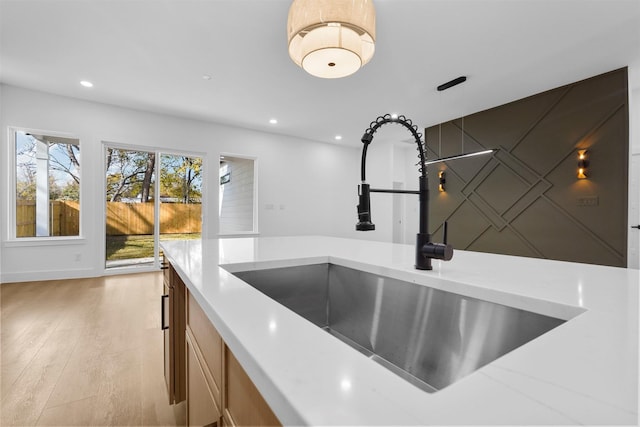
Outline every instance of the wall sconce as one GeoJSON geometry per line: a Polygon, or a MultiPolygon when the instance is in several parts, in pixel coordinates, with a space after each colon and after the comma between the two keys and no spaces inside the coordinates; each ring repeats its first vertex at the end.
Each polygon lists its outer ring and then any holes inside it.
{"type": "Polygon", "coordinates": [[[579,179],[583,179],[587,178],[586,172],[589,165],[589,162],[587,156],[587,150],[578,150],[578,169],[577,178],[579,179]]]}
{"type": "Polygon", "coordinates": [[[445,171],[441,170],[438,174],[439,180],[438,190],[441,192],[445,192],[445,188],[444,186],[446,182],[445,175],[445,171]]]}

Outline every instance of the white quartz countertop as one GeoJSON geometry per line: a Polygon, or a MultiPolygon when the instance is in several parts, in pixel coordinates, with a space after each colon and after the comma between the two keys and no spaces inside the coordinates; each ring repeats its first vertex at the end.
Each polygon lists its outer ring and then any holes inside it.
{"type": "Polygon", "coordinates": [[[433,271],[418,271],[413,268],[414,246],[316,236],[295,237],[221,239],[160,242],[165,254],[275,413],[284,425],[515,425],[638,424],[638,311],[640,278],[638,270],[460,251],[448,262],[434,261],[433,271]],[[570,320],[445,388],[434,393],[424,392],[261,293],[228,272],[282,266],[329,262],[539,313],[570,320]]]}

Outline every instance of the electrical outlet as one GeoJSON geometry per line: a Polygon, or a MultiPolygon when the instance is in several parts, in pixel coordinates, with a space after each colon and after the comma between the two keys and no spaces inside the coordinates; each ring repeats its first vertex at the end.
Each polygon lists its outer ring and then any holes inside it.
{"type": "Polygon", "coordinates": [[[577,205],[581,207],[594,207],[599,205],[599,200],[598,196],[590,196],[588,197],[581,197],[577,198],[577,205]]]}

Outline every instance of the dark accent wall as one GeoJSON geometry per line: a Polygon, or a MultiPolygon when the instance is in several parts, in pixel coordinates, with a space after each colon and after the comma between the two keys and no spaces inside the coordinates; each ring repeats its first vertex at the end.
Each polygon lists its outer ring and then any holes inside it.
{"type": "Polygon", "coordinates": [[[437,242],[442,240],[442,222],[449,221],[449,241],[457,249],[625,267],[627,262],[628,110],[627,72],[624,68],[425,129],[429,158],[444,157],[489,148],[500,148],[494,155],[457,160],[429,166],[431,200],[430,223],[437,242]],[[577,179],[578,149],[588,149],[589,166],[586,179],[577,179]],[[437,191],[439,170],[445,170],[445,193],[437,191]]]}

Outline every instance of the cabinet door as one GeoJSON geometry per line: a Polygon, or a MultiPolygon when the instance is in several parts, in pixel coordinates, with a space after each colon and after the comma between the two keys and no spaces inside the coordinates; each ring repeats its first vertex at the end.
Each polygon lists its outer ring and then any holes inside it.
{"type": "Polygon", "coordinates": [[[169,282],[164,281],[164,295],[168,295],[168,299],[163,297],[163,317],[166,324],[162,325],[164,337],[164,372],[170,404],[178,403],[184,400],[186,392],[185,387],[185,329],[186,325],[185,304],[185,285],[171,265],[168,265],[169,277],[169,282]]]}
{"type": "Polygon", "coordinates": [[[173,403],[173,387],[171,383],[171,380],[173,369],[171,354],[172,348],[172,341],[170,335],[172,333],[169,316],[170,306],[170,293],[171,279],[169,263],[163,254],[163,261],[161,267],[163,271],[163,294],[161,298],[161,328],[163,332],[164,350],[164,376],[169,398],[169,404],[173,403]]]}
{"type": "Polygon", "coordinates": [[[185,360],[186,355],[185,348],[186,310],[186,288],[176,271],[172,269],[172,293],[170,298],[172,307],[172,316],[171,325],[173,329],[174,367],[174,384],[173,389],[175,403],[185,400],[186,396],[185,373],[186,375],[185,360]]]}
{"type": "Polygon", "coordinates": [[[204,372],[195,351],[189,334],[186,335],[187,369],[187,379],[186,383],[187,395],[187,424],[190,426],[207,426],[219,422],[220,418],[220,413],[214,400],[213,395],[207,383],[204,372]]]}
{"type": "Polygon", "coordinates": [[[225,348],[225,393],[224,406],[225,404],[224,417],[225,425],[248,426],[280,426],[281,424],[261,395],[251,380],[228,348],[225,348]]]}
{"type": "Polygon", "coordinates": [[[212,388],[215,400],[219,407],[221,407],[221,396],[223,360],[223,352],[224,344],[222,339],[190,292],[187,292],[187,329],[192,334],[191,338],[195,347],[199,349],[202,356],[203,367],[208,367],[208,373],[205,369],[205,374],[211,377],[209,384],[212,388]]]}
{"type": "Polygon", "coordinates": [[[170,282],[171,278],[171,273],[169,267],[169,262],[166,257],[167,256],[163,254],[161,264],[161,269],[163,272],[163,278],[164,282],[168,284],[170,282]]]}
{"type": "Polygon", "coordinates": [[[168,298],[163,298],[163,319],[166,325],[162,325],[164,340],[164,375],[170,404],[173,404],[175,400],[174,392],[175,386],[175,377],[174,373],[175,367],[174,341],[172,320],[173,316],[173,307],[172,303],[173,297],[173,289],[169,284],[165,283],[164,288],[164,295],[168,296],[168,298]],[[168,329],[164,329],[167,325],[168,329]]]}

